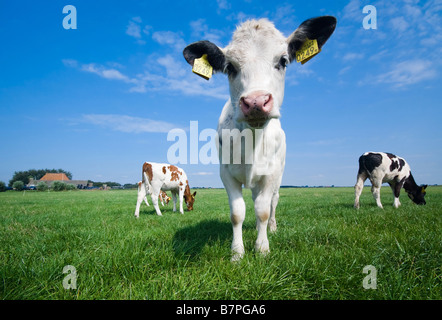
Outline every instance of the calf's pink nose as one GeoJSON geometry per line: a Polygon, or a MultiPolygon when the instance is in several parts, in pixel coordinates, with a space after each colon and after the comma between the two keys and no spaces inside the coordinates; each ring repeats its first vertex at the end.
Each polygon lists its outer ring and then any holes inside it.
{"type": "Polygon", "coordinates": [[[251,93],[247,96],[240,99],[240,107],[244,115],[248,116],[249,115],[254,115],[267,116],[271,111],[273,107],[273,99],[271,94],[260,91],[251,93]]]}

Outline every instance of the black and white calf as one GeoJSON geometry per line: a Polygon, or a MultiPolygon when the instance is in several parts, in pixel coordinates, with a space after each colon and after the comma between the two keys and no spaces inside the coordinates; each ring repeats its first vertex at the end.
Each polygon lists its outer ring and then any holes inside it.
{"type": "Polygon", "coordinates": [[[383,208],[380,199],[380,190],[382,183],[389,183],[395,197],[393,205],[397,209],[400,205],[399,197],[401,188],[403,187],[411,200],[417,204],[423,205],[426,204],[424,197],[425,197],[427,185],[419,186],[416,183],[411,173],[408,163],[404,159],[390,153],[376,152],[365,152],[359,159],[359,169],[357,177],[357,181],[355,187],[355,200],[354,207],[358,209],[360,206],[359,199],[363,189],[365,180],[369,178],[372,184],[372,193],[378,207],[383,208]]]}

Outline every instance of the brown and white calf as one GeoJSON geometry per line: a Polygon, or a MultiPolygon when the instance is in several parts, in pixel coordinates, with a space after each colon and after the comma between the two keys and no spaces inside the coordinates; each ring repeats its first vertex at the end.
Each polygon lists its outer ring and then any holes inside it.
{"type": "Polygon", "coordinates": [[[193,210],[193,206],[195,199],[196,191],[192,194],[190,193],[190,189],[186,173],[180,168],[173,165],[149,162],[144,162],[142,169],[142,182],[139,188],[138,197],[135,213],[135,217],[139,218],[139,212],[141,204],[147,193],[150,194],[153,205],[158,216],[162,215],[158,205],[158,199],[162,190],[167,191],[171,191],[173,202],[173,211],[176,211],[177,196],[179,197],[181,214],[183,214],[183,200],[184,200],[189,211],[193,210]]]}
{"type": "Polygon", "coordinates": [[[379,208],[383,208],[380,198],[380,190],[382,183],[389,183],[394,195],[394,201],[393,206],[397,209],[400,205],[399,197],[401,189],[403,186],[409,197],[414,203],[422,205],[426,204],[425,199],[427,185],[419,186],[416,183],[411,173],[409,164],[402,158],[389,153],[379,152],[365,152],[359,159],[359,167],[355,189],[355,200],[354,207],[359,209],[360,205],[359,199],[363,189],[365,180],[368,178],[372,184],[372,194],[379,208]]]}
{"type": "MultiPolygon", "coordinates": [[[[147,200],[147,194],[145,186],[142,182],[143,181],[140,181],[137,183],[138,187],[138,194],[142,193],[143,195],[143,199],[147,206],[150,206],[147,200]]],[[[164,206],[164,202],[166,202],[166,206],[168,204],[171,199],[168,195],[167,197],[167,193],[162,190],[160,190],[159,199],[162,205],[163,206],[164,206]]]]}
{"type": "Polygon", "coordinates": [[[320,49],[335,30],[336,18],[328,16],[306,19],[287,39],[268,19],[250,20],[245,22],[237,28],[229,45],[223,49],[208,41],[201,41],[191,44],[184,49],[183,54],[187,62],[192,65],[197,58],[207,55],[207,59],[215,72],[222,72],[228,75],[230,91],[230,98],[223,108],[218,124],[220,168],[220,175],[228,195],[230,207],[230,216],[233,228],[232,260],[240,259],[245,252],[242,237],[242,225],[245,218],[246,207],[242,194],[242,185],[251,189],[257,223],[258,234],[254,249],[264,254],[269,251],[269,243],[267,235],[268,224],[271,232],[276,230],[275,210],[279,199],[279,189],[285,164],[286,145],[284,132],[281,127],[280,119],[280,108],[283,101],[286,66],[293,61],[307,38],[311,40],[316,39],[320,49]],[[241,150],[241,157],[233,160],[231,156],[236,148],[241,150]],[[240,132],[240,139],[234,139],[229,133],[240,132]],[[242,137],[251,136],[252,145],[246,143],[242,137]],[[260,160],[254,162],[249,159],[260,160]]]}

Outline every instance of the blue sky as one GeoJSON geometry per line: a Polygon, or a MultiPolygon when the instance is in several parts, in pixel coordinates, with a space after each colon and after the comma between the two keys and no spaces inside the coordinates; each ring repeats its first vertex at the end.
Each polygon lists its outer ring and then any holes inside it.
{"type": "MultiPolygon", "coordinates": [[[[0,2],[0,155],[0,180],[8,183],[15,171],[45,168],[62,168],[73,173],[73,178],[132,183],[140,180],[142,163],[146,161],[167,162],[167,151],[174,142],[166,140],[168,131],[174,128],[188,130],[191,121],[198,121],[199,132],[209,128],[216,129],[218,118],[228,94],[228,83],[224,74],[216,74],[209,82],[194,75],[182,56],[183,47],[193,42],[206,39],[222,47],[227,45],[237,24],[249,18],[268,18],[287,36],[306,19],[321,15],[335,15],[339,21],[336,30],[319,55],[304,65],[293,64],[288,67],[281,122],[287,137],[286,167],[282,185],[326,185],[349,186],[355,184],[358,156],[367,151],[388,151],[404,157],[409,163],[417,183],[442,184],[442,132],[441,128],[442,112],[442,1],[257,1],[253,0],[167,1],[18,1],[0,2]],[[77,30],[63,29],[64,5],[74,5],[77,11],[77,30]],[[362,23],[365,15],[362,10],[365,5],[374,5],[377,12],[377,29],[364,29],[362,23]]],[[[179,164],[188,174],[191,186],[221,187],[217,164],[179,164]]]]}

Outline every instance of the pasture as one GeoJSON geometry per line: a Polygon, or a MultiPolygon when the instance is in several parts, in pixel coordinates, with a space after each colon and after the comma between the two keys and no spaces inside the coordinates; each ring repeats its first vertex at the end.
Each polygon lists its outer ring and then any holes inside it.
{"type": "Polygon", "coordinates": [[[227,196],[223,189],[197,190],[194,212],[172,212],[172,204],[162,208],[163,218],[156,215],[153,206],[142,205],[139,219],[134,218],[137,190],[42,192],[0,192],[0,299],[26,299],[267,299],[441,299],[441,233],[442,187],[427,188],[427,206],[416,206],[402,191],[400,209],[392,208],[393,197],[389,187],[383,187],[381,194],[384,210],[378,209],[368,187],[363,190],[359,212],[353,208],[354,188],[282,189],[276,216],[279,230],[269,235],[271,253],[264,257],[254,252],[253,248],[257,233],[250,191],[244,190],[247,209],[244,231],[245,257],[240,261],[232,264],[230,249],[232,234],[227,196]],[[68,275],[61,272],[66,265],[75,266],[77,273],[77,289],[63,289],[63,279],[68,275]],[[377,271],[377,289],[364,289],[363,280],[367,275],[362,272],[366,265],[373,265],[377,271]]]}

